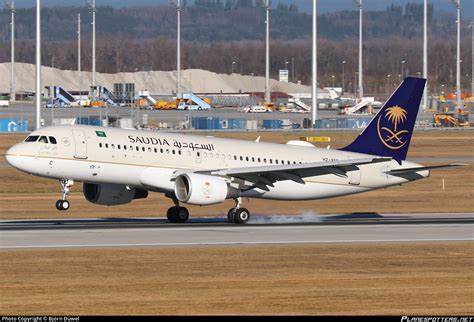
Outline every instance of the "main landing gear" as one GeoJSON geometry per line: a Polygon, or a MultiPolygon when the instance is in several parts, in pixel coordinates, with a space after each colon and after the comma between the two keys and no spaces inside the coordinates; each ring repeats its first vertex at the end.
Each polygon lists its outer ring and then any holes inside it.
{"type": "Polygon", "coordinates": [[[57,201],[56,202],[56,209],[61,211],[65,211],[69,209],[70,207],[70,203],[67,199],[69,195],[70,191],[70,189],[73,185],[75,181],[68,179],[60,179],[60,183],[62,187],[61,192],[62,190],[62,199],[57,201]]]}
{"type": "Polygon", "coordinates": [[[240,207],[241,203],[241,197],[234,199],[236,203],[236,206],[228,211],[227,218],[228,222],[231,223],[244,224],[248,222],[250,218],[250,213],[248,209],[240,207]]]}
{"type": "Polygon", "coordinates": [[[165,194],[165,196],[173,200],[175,206],[168,209],[167,214],[168,221],[171,223],[185,223],[189,218],[189,211],[184,207],[179,206],[179,202],[175,196],[176,195],[169,193],[171,194],[165,194]]]}
{"type": "MultiPolygon", "coordinates": [[[[185,223],[189,218],[189,213],[188,209],[179,205],[179,202],[174,195],[175,194],[165,194],[165,196],[173,200],[175,206],[168,209],[167,214],[167,218],[170,223],[185,223]]],[[[235,207],[230,209],[227,215],[227,219],[229,223],[244,224],[248,222],[250,218],[250,212],[248,209],[240,207],[241,203],[241,197],[234,199],[236,203],[235,207]]]]}
{"type": "Polygon", "coordinates": [[[175,206],[168,209],[167,214],[168,221],[172,223],[183,223],[187,221],[189,217],[189,212],[186,207],[175,206]]]}

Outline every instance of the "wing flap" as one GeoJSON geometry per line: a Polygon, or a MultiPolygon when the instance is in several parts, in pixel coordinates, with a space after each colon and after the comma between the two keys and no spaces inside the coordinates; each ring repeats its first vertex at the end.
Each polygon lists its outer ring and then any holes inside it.
{"type": "Polygon", "coordinates": [[[316,175],[320,175],[332,173],[335,171],[341,172],[347,172],[357,170],[357,166],[367,164],[390,161],[392,158],[364,158],[360,159],[353,159],[337,161],[304,163],[298,164],[265,166],[247,167],[223,169],[200,171],[198,173],[209,173],[213,175],[230,176],[256,175],[262,175],[266,173],[273,173],[277,174],[280,172],[288,172],[296,174],[302,177],[306,177],[316,175]]]}

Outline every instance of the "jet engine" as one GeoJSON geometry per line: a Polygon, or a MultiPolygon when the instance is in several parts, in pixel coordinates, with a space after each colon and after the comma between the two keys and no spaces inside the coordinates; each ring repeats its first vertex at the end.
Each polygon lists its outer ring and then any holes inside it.
{"type": "Polygon", "coordinates": [[[112,205],[120,205],[130,203],[134,199],[140,199],[148,197],[148,191],[136,188],[130,187],[129,189],[126,185],[108,184],[102,184],[84,183],[83,188],[83,193],[86,199],[90,202],[95,204],[111,206],[112,205]]]}
{"type": "Polygon", "coordinates": [[[177,177],[175,183],[175,195],[180,202],[197,205],[208,205],[221,203],[228,198],[235,198],[240,196],[240,190],[230,187],[226,181],[222,178],[213,176],[193,173],[183,174],[177,177]]]}

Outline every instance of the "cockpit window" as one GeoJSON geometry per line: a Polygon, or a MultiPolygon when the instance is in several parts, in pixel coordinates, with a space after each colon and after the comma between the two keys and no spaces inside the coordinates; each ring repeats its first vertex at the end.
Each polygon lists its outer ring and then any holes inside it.
{"type": "Polygon", "coordinates": [[[46,144],[49,143],[48,140],[49,139],[45,136],[41,136],[39,140],[39,142],[46,143],[46,144]]]}
{"type": "Polygon", "coordinates": [[[39,136],[28,136],[25,140],[25,142],[36,142],[38,140],[39,136]]]}
{"type": "Polygon", "coordinates": [[[55,138],[51,136],[49,136],[49,140],[51,144],[57,144],[57,142],[55,138]]]}

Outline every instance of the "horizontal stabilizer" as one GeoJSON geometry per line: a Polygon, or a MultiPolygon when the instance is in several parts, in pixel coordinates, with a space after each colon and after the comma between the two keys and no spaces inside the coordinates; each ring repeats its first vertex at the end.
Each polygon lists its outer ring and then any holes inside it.
{"type": "Polygon", "coordinates": [[[396,175],[399,174],[413,173],[416,172],[429,170],[434,169],[451,167],[460,166],[465,166],[468,164],[449,164],[445,165],[439,165],[422,167],[410,168],[401,169],[397,169],[386,172],[388,174],[396,175]]]}

